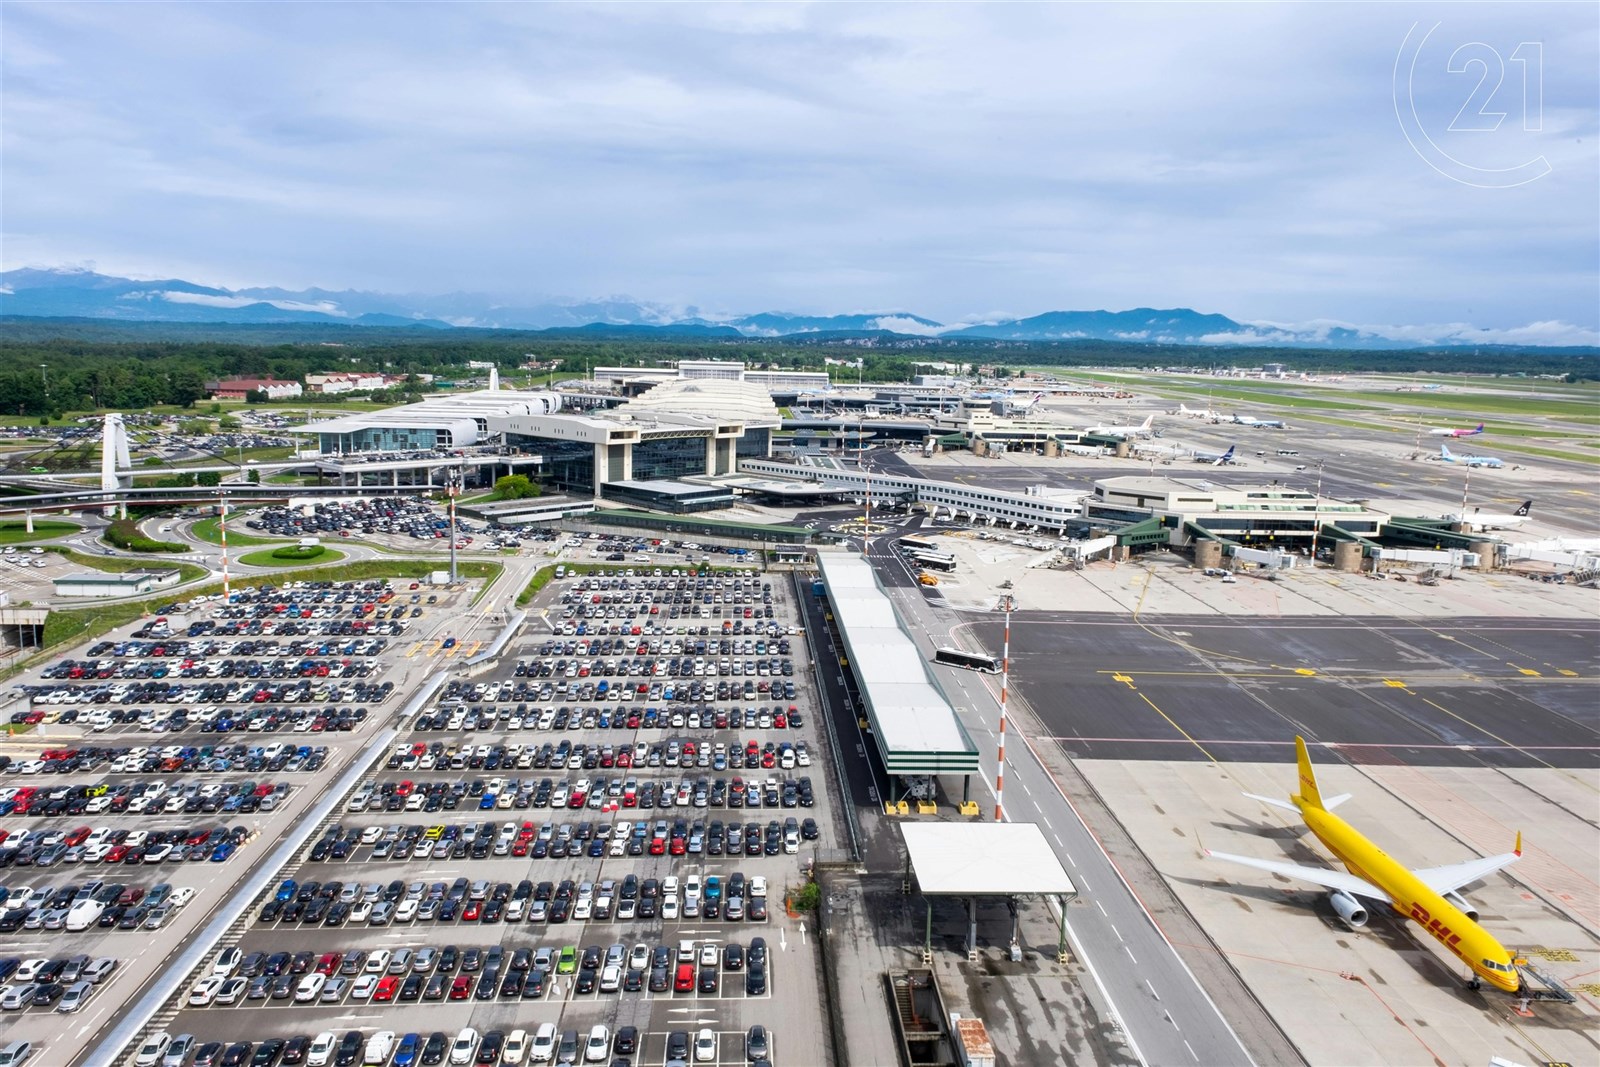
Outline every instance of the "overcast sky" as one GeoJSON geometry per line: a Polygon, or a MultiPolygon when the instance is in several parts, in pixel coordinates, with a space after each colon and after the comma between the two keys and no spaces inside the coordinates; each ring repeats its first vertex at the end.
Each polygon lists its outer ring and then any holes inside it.
{"type": "Polygon", "coordinates": [[[1063,309],[1187,306],[1257,322],[1572,324],[1591,334],[1600,319],[1596,5],[730,5],[6,4],[0,7],[3,36],[3,267],[91,265],[106,273],[222,284],[418,292],[488,291],[521,300],[618,295],[717,312],[906,310],[950,322],[1063,309]]]}

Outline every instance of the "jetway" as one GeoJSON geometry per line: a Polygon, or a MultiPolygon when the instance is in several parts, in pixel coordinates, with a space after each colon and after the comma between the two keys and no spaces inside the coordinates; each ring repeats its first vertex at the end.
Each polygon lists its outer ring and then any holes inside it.
{"type": "Polygon", "coordinates": [[[1230,553],[1235,560],[1256,564],[1272,570],[1288,570],[1295,566],[1297,557],[1281,549],[1263,550],[1239,546],[1233,548],[1230,553]]]}
{"type": "Polygon", "coordinates": [[[1600,539],[1562,539],[1558,539],[1508,544],[1505,548],[1506,560],[1523,560],[1547,563],[1577,571],[1585,571],[1600,568],[1600,539]]]}
{"type": "Polygon", "coordinates": [[[1463,569],[1480,567],[1481,558],[1479,553],[1459,549],[1437,550],[1380,548],[1370,553],[1372,557],[1382,561],[1431,564],[1463,569]]]}

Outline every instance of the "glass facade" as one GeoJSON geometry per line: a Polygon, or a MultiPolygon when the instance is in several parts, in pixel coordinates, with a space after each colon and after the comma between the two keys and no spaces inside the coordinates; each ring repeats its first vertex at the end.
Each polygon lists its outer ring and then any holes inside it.
{"type": "Polygon", "coordinates": [[[324,454],[338,454],[373,451],[412,451],[434,449],[440,442],[440,431],[432,428],[402,427],[373,427],[345,433],[324,433],[319,435],[319,449],[324,454]]]}
{"type": "Polygon", "coordinates": [[[692,437],[645,440],[635,444],[633,449],[632,480],[643,481],[679,478],[690,475],[702,475],[706,473],[706,443],[704,437],[692,437]]]}
{"type": "Polygon", "coordinates": [[[744,434],[736,443],[736,455],[737,459],[754,458],[765,458],[769,453],[771,431],[766,428],[747,427],[744,434]]]}
{"type": "Polygon", "coordinates": [[[594,446],[588,443],[522,435],[508,435],[507,444],[524,452],[539,454],[544,460],[541,471],[548,486],[570,492],[592,493],[594,486],[594,469],[595,453],[594,446]]]}

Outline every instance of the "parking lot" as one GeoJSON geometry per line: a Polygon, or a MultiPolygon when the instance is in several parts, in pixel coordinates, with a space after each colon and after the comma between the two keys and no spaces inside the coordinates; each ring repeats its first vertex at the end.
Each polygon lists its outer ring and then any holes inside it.
{"type": "Polygon", "coordinates": [[[558,578],[529,608],[533,617],[492,668],[476,675],[458,672],[361,779],[224,944],[239,951],[236,968],[207,985],[208,963],[156,1025],[203,1041],[359,1035],[362,1048],[383,1030],[452,1044],[470,1027],[476,1063],[490,1034],[536,1033],[543,1023],[586,1041],[593,1026],[608,1028],[603,1063],[664,1064],[674,1035],[710,1034],[699,1062],[747,1064],[746,1034],[752,1025],[766,1027],[770,1061],[788,1066],[826,1063],[826,1025],[815,958],[804,918],[788,915],[784,895],[802,883],[806,864],[836,843],[834,787],[818,773],[809,669],[787,585],[754,575],[662,572],[558,578]],[[629,1026],[635,1052],[618,1052],[615,1037],[629,1026]]]}
{"type": "Polygon", "coordinates": [[[294,824],[327,781],[327,773],[365,745],[369,726],[398,707],[397,696],[409,689],[401,636],[422,625],[429,634],[451,627],[450,611],[464,593],[379,583],[322,583],[236,591],[234,600],[173,601],[156,613],[17,678],[9,688],[12,723],[25,730],[0,751],[0,1018],[9,1034],[44,1044],[53,1062],[65,1062],[77,1045],[63,1047],[63,1017],[72,1017],[71,1038],[84,1042],[128,1003],[157,966],[184,943],[247,873],[271,841],[294,824]],[[88,979],[73,975],[99,960],[92,988],[73,988],[88,979]]]}

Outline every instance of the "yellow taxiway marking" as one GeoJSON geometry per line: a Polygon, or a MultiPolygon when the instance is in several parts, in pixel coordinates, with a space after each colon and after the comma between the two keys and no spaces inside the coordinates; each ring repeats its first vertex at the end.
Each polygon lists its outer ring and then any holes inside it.
{"type": "Polygon", "coordinates": [[[1404,681],[1387,678],[1383,680],[1386,686],[1394,688],[1406,688],[1406,684],[1404,681]]]}
{"type": "Polygon", "coordinates": [[[1578,673],[1569,669],[1558,669],[1558,673],[1567,677],[1578,677],[1578,673]]]}
{"type": "Polygon", "coordinates": [[[1512,661],[1507,661],[1507,665],[1518,671],[1521,674],[1525,676],[1536,677],[1542,676],[1540,672],[1534,669],[1521,667],[1512,661]]]}
{"type": "Polygon", "coordinates": [[[1134,688],[1132,678],[1128,675],[1118,672],[1113,675],[1113,680],[1119,682],[1126,684],[1130,689],[1134,688]]]}
{"type": "Polygon", "coordinates": [[[1218,761],[1196,740],[1144,694],[1139,693],[1140,698],[1152,709],[1166,721],[1180,734],[1206,756],[1213,763],[1218,761]]]}
{"type": "Polygon", "coordinates": [[[1314,676],[1318,673],[1316,670],[1308,668],[1297,668],[1294,673],[1303,676],[1314,676]]]}

